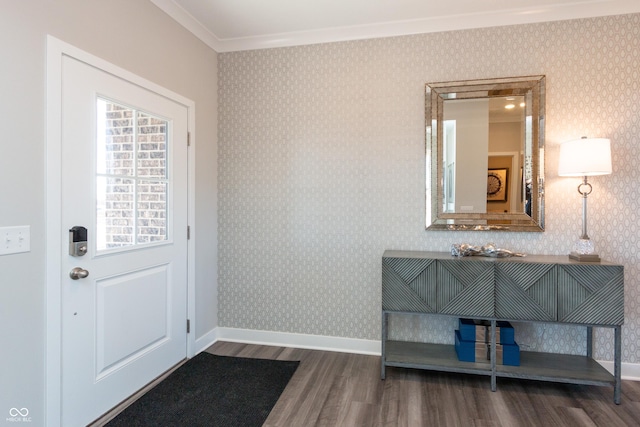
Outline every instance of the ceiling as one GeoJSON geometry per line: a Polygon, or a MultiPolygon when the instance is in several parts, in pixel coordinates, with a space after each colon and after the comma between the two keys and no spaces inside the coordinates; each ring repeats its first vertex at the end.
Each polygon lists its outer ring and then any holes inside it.
{"type": "Polygon", "coordinates": [[[640,12],[640,0],[149,0],[218,52],[224,52],[310,44],[465,29],[592,17],[640,12]]]}

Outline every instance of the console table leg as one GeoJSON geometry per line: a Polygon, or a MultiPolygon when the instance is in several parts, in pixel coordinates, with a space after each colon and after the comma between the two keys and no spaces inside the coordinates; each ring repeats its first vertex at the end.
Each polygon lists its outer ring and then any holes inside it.
{"type": "Polygon", "coordinates": [[[386,357],[386,351],[387,329],[387,319],[388,313],[383,311],[381,321],[381,378],[383,381],[386,377],[386,367],[385,363],[386,357]]]}
{"type": "Polygon", "coordinates": [[[593,327],[589,326],[587,328],[587,349],[586,353],[587,357],[592,358],[593,356],[592,351],[593,353],[593,327]]]}
{"type": "Polygon", "coordinates": [[[614,387],[614,404],[621,404],[621,326],[619,325],[615,327],[615,338],[614,371],[615,382],[614,387]]]}
{"type": "Polygon", "coordinates": [[[490,350],[491,372],[491,389],[494,393],[497,389],[496,378],[496,346],[497,348],[496,341],[496,320],[491,320],[490,333],[490,350]]]}

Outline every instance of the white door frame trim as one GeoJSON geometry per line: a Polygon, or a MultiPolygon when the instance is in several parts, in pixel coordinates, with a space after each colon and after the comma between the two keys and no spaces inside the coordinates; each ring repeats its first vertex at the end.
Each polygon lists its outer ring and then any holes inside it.
{"type": "Polygon", "coordinates": [[[184,97],[56,38],[48,34],[47,38],[46,101],[46,171],[45,175],[46,203],[46,253],[45,298],[46,312],[45,321],[46,339],[45,362],[45,425],[53,427],[61,424],[62,409],[61,392],[61,334],[62,329],[61,308],[61,269],[60,262],[64,245],[60,245],[58,240],[62,233],[61,214],[61,150],[62,60],[63,56],[69,56],[163,96],[185,106],[188,111],[188,127],[190,134],[190,146],[188,150],[188,222],[191,228],[191,237],[188,242],[187,289],[187,315],[191,322],[191,331],[187,336],[187,357],[193,357],[195,352],[195,221],[195,103],[184,97]]]}

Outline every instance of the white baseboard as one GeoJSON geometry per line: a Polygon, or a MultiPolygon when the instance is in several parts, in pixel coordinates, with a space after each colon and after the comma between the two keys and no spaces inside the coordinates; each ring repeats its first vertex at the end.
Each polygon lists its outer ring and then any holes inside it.
{"type": "MultiPolygon", "coordinates": [[[[636,363],[627,363],[623,362],[621,368],[621,376],[623,380],[640,381],[640,364],[636,363]]],[[[613,361],[604,361],[598,360],[596,361],[612,374],[614,373],[614,366],[613,361]]]]}
{"type": "Polygon", "coordinates": [[[299,348],[360,354],[377,355],[381,355],[381,341],[347,338],[278,332],[219,327],[204,336],[196,342],[198,348],[204,349],[218,340],[253,344],[299,348]],[[213,337],[215,341],[209,342],[213,337]]]}
{"type": "Polygon", "coordinates": [[[195,350],[194,354],[188,356],[190,357],[194,356],[198,354],[206,349],[215,343],[218,339],[218,328],[215,328],[195,340],[195,350]]]}

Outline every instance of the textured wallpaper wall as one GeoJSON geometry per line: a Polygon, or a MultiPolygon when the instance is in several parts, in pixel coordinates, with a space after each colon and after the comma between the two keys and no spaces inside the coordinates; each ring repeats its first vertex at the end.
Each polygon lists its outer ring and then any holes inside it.
{"type": "MultiPolygon", "coordinates": [[[[611,17],[417,35],[410,36],[220,54],[219,63],[219,326],[376,340],[380,339],[381,257],[385,249],[448,251],[451,243],[495,244],[509,249],[535,254],[567,254],[581,230],[581,199],[576,189],[580,179],[557,177],[558,143],[585,135],[612,138],[614,174],[591,179],[594,190],[589,202],[589,233],[602,257],[625,265],[626,322],[623,328],[623,362],[640,362],[640,204],[638,200],[640,147],[640,14],[611,17]],[[424,85],[428,82],[503,77],[536,74],[547,75],[546,130],[546,229],[545,233],[427,232],[424,226],[424,85]]],[[[584,354],[585,328],[522,325],[517,328],[517,340],[526,349],[584,354]]],[[[453,319],[396,315],[390,322],[392,338],[452,343],[453,319]]],[[[613,336],[606,329],[596,335],[596,358],[612,359],[613,336]]]]}

